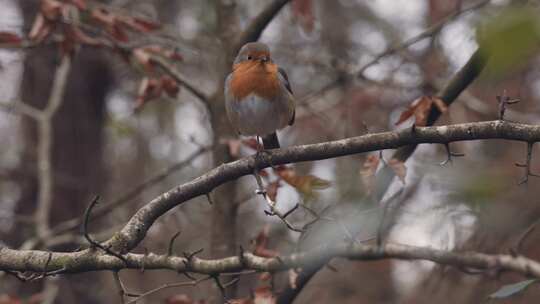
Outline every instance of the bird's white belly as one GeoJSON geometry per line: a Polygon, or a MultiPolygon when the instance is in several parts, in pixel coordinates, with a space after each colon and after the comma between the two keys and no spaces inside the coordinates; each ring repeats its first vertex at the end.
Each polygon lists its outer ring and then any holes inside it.
{"type": "Polygon", "coordinates": [[[244,135],[267,135],[286,126],[288,123],[292,114],[285,103],[279,100],[271,101],[261,98],[255,94],[251,94],[240,101],[231,102],[227,105],[229,113],[233,121],[235,121],[239,132],[244,135]]]}

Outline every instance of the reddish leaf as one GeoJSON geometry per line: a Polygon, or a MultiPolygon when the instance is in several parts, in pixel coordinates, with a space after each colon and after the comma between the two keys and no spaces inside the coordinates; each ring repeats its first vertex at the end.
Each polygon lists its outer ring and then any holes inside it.
{"type": "Polygon", "coordinates": [[[137,61],[137,63],[141,64],[144,69],[149,73],[153,72],[153,65],[151,61],[151,56],[149,53],[147,48],[141,47],[142,48],[137,48],[132,51],[133,58],[137,61]]]}
{"type": "Polygon", "coordinates": [[[157,79],[145,77],[140,83],[139,90],[137,98],[137,103],[135,109],[140,110],[148,101],[161,96],[162,90],[160,83],[157,79]]]}
{"type": "Polygon", "coordinates": [[[388,161],[388,166],[395,172],[396,176],[400,179],[402,183],[405,183],[405,180],[407,169],[404,163],[403,162],[396,159],[390,159],[392,160],[388,161]]]}
{"type": "Polygon", "coordinates": [[[314,18],[313,1],[311,0],[294,0],[292,4],[292,9],[295,16],[299,21],[302,27],[306,32],[311,32],[314,27],[315,16],[314,18]]]}
{"type": "Polygon", "coordinates": [[[163,75],[160,80],[161,80],[161,85],[166,93],[169,97],[176,97],[180,89],[179,85],[178,84],[175,79],[174,80],[171,76],[165,75],[163,75]]]}
{"type": "Polygon", "coordinates": [[[396,123],[397,126],[412,117],[414,117],[416,126],[426,126],[427,122],[428,116],[434,104],[441,113],[445,113],[447,110],[447,106],[440,98],[434,97],[422,96],[412,102],[408,109],[403,112],[396,123]]]}
{"type": "Polygon", "coordinates": [[[373,193],[375,186],[375,174],[379,164],[379,156],[373,155],[368,155],[364,163],[360,172],[361,179],[366,189],[367,194],[373,193]]]}
{"type": "Polygon", "coordinates": [[[276,199],[279,186],[280,188],[280,184],[279,180],[271,183],[266,187],[266,193],[270,199],[274,202],[276,201],[276,199]]]}
{"type": "Polygon", "coordinates": [[[269,227],[267,224],[263,229],[258,235],[255,240],[255,248],[253,252],[255,255],[263,257],[267,257],[267,258],[279,256],[279,252],[267,248],[269,239],[269,227]]]}
{"type": "Polygon", "coordinates": [[[332,184],[328,181],[320,178],[313,175],[298,175],[295,170],[291,167],[280,167],[275,170],[276,174],[286,182],[293,187],[300,193],[308,200],[316,198],[316,190],[320,190],[328,188],[332,184]]]}
{"type": "Polygon", "coordinates": [[[17,35],[17,34],[9,32],[0,31],[0,43],[4,43],[11,44],[19,45],[23,42],[22,38],[17,35]]]}
{"type": "Polygon", "coordinates": [[[242,143],[243,145],[252,149],[256,151],[264,150],[261,144],[254,138],[249,138],[251,139],[243,140],[242,143]]]}
{"type": "Polygon", "coordinates": [[[93,19],[104,26],[107,32],[115,39],[121,42],[128,42],[129,38],[126,32],[122,29],[118,19],[115,15],[111,13],[107,10],[103,8],[99,8],[92,10],[90,15],[93,19]]]}

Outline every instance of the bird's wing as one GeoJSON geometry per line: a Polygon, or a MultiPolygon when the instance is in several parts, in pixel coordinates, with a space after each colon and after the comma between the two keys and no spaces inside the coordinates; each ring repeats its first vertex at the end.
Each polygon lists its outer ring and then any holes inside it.
{"type": "Polygon", "coordinates": [[[234,105],[237,101],[233,94],[232,94],[230,86],[231,86],[232,74],[232,73],[227,76],[227,77],[225,81],[224,90],[225,103],[226,113],[231,123],[235,129],[237,128],[239,121],[238,123],[238,118],[234,110],[233,109],[234,105]]]}
{"type": "Polygon", "coordinates": [[[290,85],[288,77],[284,69],[280,67],[279,66],[278,70],[280,77],[280,79],[281,81],[290,93],[293,94],[292,89],[290,85]]]}
{"type": "Polygon", "coordinates": [[[290,120],[288,124],[293,126],[295,119],[294,99],[292,96],[293,94],[291,86],[287,75],[284,69],[283,69],[279,67],[278,70],[279,74],[279,78],[281,82],[291,95],[290,97],[292,102],[293,102],[293,112],[290,120]]]}

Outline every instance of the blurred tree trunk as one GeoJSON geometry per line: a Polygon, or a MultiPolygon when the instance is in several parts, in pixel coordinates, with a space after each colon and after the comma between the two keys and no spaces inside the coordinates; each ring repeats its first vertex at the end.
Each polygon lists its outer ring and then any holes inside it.
{"type": "MultiPolygon", "coordinates": [[[[217,24],[216,33],[220,39],[224,53],[219,56],[215,71],[218,77],[218,88],[211,98],[209,106],[213,136],[214,148],[212,154],[214,163],[214,167],[232,160],[228,150],[228,146],[222,143],[223,139],[232,138],[233,134],[231,126],[225,114],[223,87],[225,77],[230,70],[234,54],[231,53],[232,43],[238,31],[238,24],[235,11],[236,6],[235,1],[219,1],[216,6],[217,14],[217,24]]],[[[237,185],[235,181],[224,185],[215,190],[211,195],[214,203],[212,210],[211,245],[211,253],[214,258],[229,256],[236,254],[237,238],[236,231],[238,207],[236,201],[237,185]]],[[[237,288],[235,283],[226,289],[225,296],[229,299],[235,297],[237,288]]],[[[213,298],[220,299],[215,296],[222,296],[215,294],[213,298]]]]}
{"type": "MultiPolygon", "coordinates": [[[[83,51],[75,55],[67,84],[63,103],[53,120],[52,171],[54,176],[53,203],[51,213],[51,227],[60,221],[81,215],[92,196],[101,192],[106,179],[103,160],[103,139],[105,98],[112,81],[112,74],[102,55],[94,50],[83,51]]],[[[46,104],[51,90],[55,69],[60,60],[56,47],[40,47],[27,51],[21,87],[21,98],[23,102],[38,108],[43,108],[46,104]]],[[[83,303],[76,299],[89,299],[96,298],[96,292],[92,292],[92,282],[98,282],[93,275],[75,280],[61,280],[61,294],[55,303],[83,303]]],[[[37,173],[36,162],[36,149],[37,135],[35,122],[25,117],[23,124],[24,151],[20,171],[37,173]]],[[[23,194],[17,205],[17,213],[30,215],[36,210],[38,188],[36,174],[31,174],[23,184],[23,194]]],[[[21,1],[19,4],[24,17],[25,28],[30,28],[38,7],[37,1],[21,1]]],[[[21,240],[34,230],[21,231],[16,229],[17,237],[21,240]]],[[[97,299],[85,303],[100,303],[97,299]]]]}

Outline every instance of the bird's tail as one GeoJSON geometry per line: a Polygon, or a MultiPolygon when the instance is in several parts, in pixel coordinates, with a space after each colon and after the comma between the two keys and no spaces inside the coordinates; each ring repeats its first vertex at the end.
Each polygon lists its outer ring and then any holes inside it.
{"type": "Polygon", "coordinates": [[[265,150],[272,149],[276,149],[280,148],[280,146],[278,138],[276,133],[275,132],[268,135],[262,137],[263,145],[263,146],[265,150]]]}

